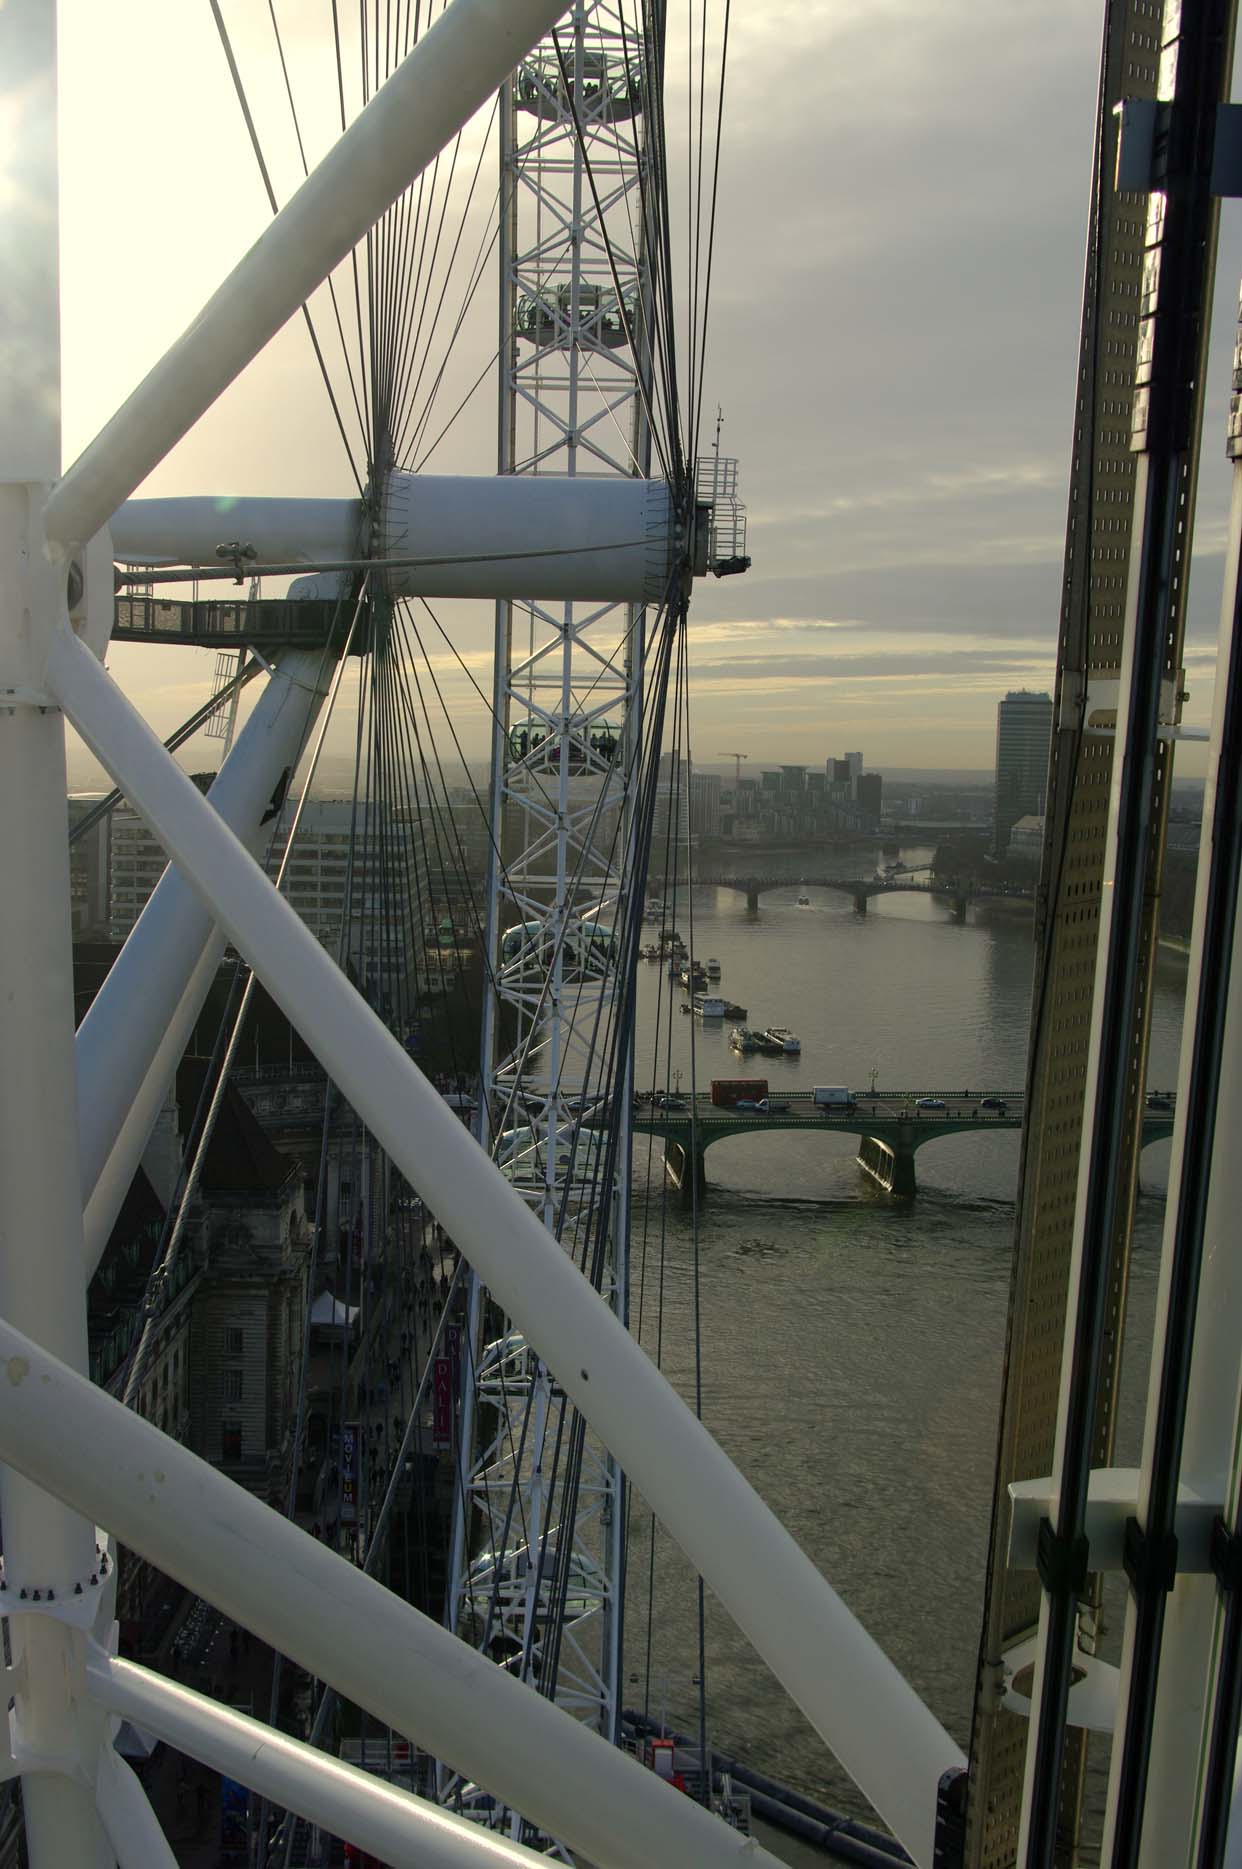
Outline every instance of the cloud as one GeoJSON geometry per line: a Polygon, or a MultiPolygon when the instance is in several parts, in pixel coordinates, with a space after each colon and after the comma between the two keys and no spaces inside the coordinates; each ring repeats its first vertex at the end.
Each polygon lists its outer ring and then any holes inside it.
{"type": "Polygon", "coordinates": [[[777,683],[813,680],[849,682],[879,682],[897,680],[923,674],[978,679],[993,687],[997,676],[1044,666],[1051,677],[1052,661],[1026,649],[1013,651],[965,649],[950,649],[928,653],[904,653],[885,648],[870,654],[826,651],[797,654],[759,655],[747,654],[709,663],[693,662],[692,671],[696,684],[717,680],[777,683]]]}

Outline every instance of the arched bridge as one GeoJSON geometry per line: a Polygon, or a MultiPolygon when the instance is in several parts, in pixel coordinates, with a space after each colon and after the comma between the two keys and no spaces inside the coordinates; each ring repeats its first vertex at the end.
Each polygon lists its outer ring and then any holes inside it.
{"type": "MultiPolygon", "coordinates": [[[[911,1199],[915,1193],[914,1155],[920,1147],[949,1135],[978,1130],[1020,1129],[1026,1103],[1022,1091],[896,1090],[858,1092],[852,1108],[816,1106],[813,1091],[774,1093],[770,1113],[713,1106],[708,1092],[674,1100],[674,1107],[638,1106],[633,1117],[633,1132],[660,1136],[663,1141],[666,1171],[688,1205],[696,1188],[699,1200],[706,1196],[705,1153],[710,1146],[739,1134],[795,1129],[849,1134],[859,1136],[858,1164],[893,1199],[911,1199]],[[937,1107],[920,1107],[928,1099],[937,1107]]],[[[1143,1112],[1143,1146],[1172,1134],[1175,1099],[1170,1095],[1143,1112]]]]}
{"type": "Polygon", "coordinates": [[[903,892],[943,897],[951,903],[956,920],[964,920],[966,909],[971,902],[989,899],[1034,900],[1034,888],[976,883],[962,884],[934,880],[925,872],[911,870],[892,877],[846,878],[835,876],[797,878],[760,876],[746,878],[732,875],[707,874],[693,876],[696,884],[745,892],[748,910],[757,911],[761,895],[778,888],[811,887],[845,893],[852,896],[856,913],[865,915],[869,898],[903,892]]]}

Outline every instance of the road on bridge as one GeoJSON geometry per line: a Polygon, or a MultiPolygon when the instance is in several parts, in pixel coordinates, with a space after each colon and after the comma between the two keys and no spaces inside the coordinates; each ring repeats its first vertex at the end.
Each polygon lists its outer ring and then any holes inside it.
{"type": "Polygon", "coordinates": [[[839,1105],[816,1105],[812,1091],[775,1092],[770,1113],[712,1104],[710,1091],[673,1098],[660,1108],[648,1098],[635,1100],[633,1128],[642,1132],[688,1127],[692,1118],[697,1127],[724,1123],[731,1127],[837,1127],[856,1134],[873,1123],[917,1122],[921,1125],[977,1123],[981,1126],[1020,1128],[1024,1112],[1024,1095],[1021,1091],[959,1089],[855,1091],[852,1110],[839,1105]],[[939,1107],[919,1107],[923,1099],[932,1099],[939,1107]],[[1000,1102],[1002,1108],[984,1106],[1000,1102]]]}

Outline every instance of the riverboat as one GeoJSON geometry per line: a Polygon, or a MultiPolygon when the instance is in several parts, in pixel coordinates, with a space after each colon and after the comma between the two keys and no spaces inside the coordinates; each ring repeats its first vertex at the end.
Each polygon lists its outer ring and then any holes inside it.
{"type": "Polygon", "coordinates": [[[707,994],[696,993],[692,1001],[694,1014],[703,1019],[719,1020],[724,1018],[726,1001],[721,997],[707,994]]]}
{"type": "Polygon", "coordinates": [[[722,970],[720,961],[715,957],[708,957],[704,967],[708,978],[714,980],[720,979],[722,970]]]}
{"type": "Polygon", "coordinates": [[[782,1026],[772,1026],[757,1035],[762,1049],[783,1053],[787,1055],[801,1055],[801,1039],[789,1029],[782,1026]]]}
{"type": "Polygon", "coordinates": [[[746,1026],[735,1026],[730,1033],[730,1044],[733,1049],[741,1053],[752,1053],[758,1048],[755,1036],[746,1026]]]}

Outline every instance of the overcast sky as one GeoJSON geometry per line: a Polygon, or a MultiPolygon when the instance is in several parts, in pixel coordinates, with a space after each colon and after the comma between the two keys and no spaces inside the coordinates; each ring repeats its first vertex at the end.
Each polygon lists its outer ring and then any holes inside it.
{"type": "MultiPolygon", "coordinates": [[[[692,743],[703,765],[736,748],[762,760],[822,761],[828,753],[862,747],[869,764],[984,769],[992,763],[996,700],[1009,687],[1052,685],[1101,6],[1050,0],[734,0],[706,398],[724,408],[723,451],[739,456],[755,567],[747,577],[699,587],[692,612],[692,743]]],[[[264,226],[269,217],[205,0],[62,0],[64,452],[71,459],[264,226]]],[[[349,493],[349,473],[300,323],[288,329],[152,478],[147,492],[349,493]]],[[[1189,656],[1192,720],[1207,719],[1228,483],[1222,441],[1242,244],[1237,203],[1225,203],[1189,656]]],[[[265,7],[225,2],[282,200],[298,176],[265,7]]],[[[276,0],[311,153],[330,139],[332,98],[328,0],[276,0]]],[[[163,732],[202,699],[213,659],[204,652],[113,650],[112,665],[163,732]]],[[[494,463],[494,400],[487,384],[430,465],[486,473],[494,463]]],[[[489,657],[486,614],[446,604],[441,616],[484,686],[489,657]]],[[[474,370],[486,363],[486,321],[462,340],[474,370]]],[[[472,754],[486,745],[482,712],[462,723],[472,754]]]]}

